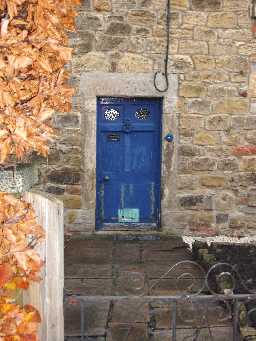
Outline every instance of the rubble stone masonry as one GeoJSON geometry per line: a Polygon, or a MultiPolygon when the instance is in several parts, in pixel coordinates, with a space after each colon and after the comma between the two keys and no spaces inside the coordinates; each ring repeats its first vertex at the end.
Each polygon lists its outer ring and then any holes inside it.
{"type": "MultiPolygon", "coordinates": [[[[180,235],[198,235],[203,236],[222,235],[235,236],[254,235],[256,231],[256,41],[253,31],[254,26],[248,10],[251,0],[171,0],[171,23],[170,34],[171,40],[168,73],[178,77],[177,102],[171,113],[177,127],[174,144],[177,151],[176,156],[170,152],[167,161],[175,171],[168,173],[163,168],[163,230],[180,235]],[[173,188],[165,188],[168,183],[168,176],[174,177],[173,188]]],[[[73,100],[73,111],[68,114],[55,114],[55,126],[60,129],[60,136],[49,157],[48,164],[41,167],[42,188],[63,198],[66,209],[66,228],[72,231],[94,232],[96,226],[92,225],[94,210],[87,205],[88,197],[95,195],[94,177],[88,184],[87,164],[91,162],[86,152],[85,135],[95,139],[91,126],[84,121],[85,110],[97,110],[93,108],[85,108],[81,91],[81,76],[96,71],[114,75],[137,73],[153,76],[155,71],[162,70],[166,43],[165,14],[166,0],[83,0],[77,18],[78,32],[71,35],[71,43],[74,47],[74,55],[72,65],[73,84],[77,89],[77,93],[73,100]]],[[[172,131],[172,125],[168,123],[168,129],[172,131]]],[[[96,155],[94,149],[91,155],[96,155]]]]}

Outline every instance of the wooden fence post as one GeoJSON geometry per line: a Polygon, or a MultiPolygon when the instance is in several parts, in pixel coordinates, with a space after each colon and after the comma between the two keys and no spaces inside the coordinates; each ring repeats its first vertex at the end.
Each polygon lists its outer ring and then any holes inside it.
{"type": "Polygon", "coordinates": [[[32,284],[28,291],[23,295],[24,303],[28,303],[33,305],[40,311],[42,318],[42,323],[39,337],[41,341],[64,341],[64,329],[63,306],[64,272],[64,233],[63,206],[62,202],[50,195],[39,192],[26,192],[24,198],[27,202],[31,203],[36,213],[38,222],[45,230],[46,235],[44,243],[38,247],[38,251],[45,262],[45,266],[42,272],[42,282],[32,284]]]}

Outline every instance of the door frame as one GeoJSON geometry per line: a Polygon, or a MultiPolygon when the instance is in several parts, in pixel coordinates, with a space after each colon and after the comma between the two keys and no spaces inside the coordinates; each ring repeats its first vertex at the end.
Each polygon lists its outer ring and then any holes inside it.
{"type": "MultiPolygon", "coordinates": [[[[170,130],[174,136],[174,142],[170,144],[163,142],[162,147],[162,172],[161,177],[162,181],[161,214],[161,230],[168,231],[172,233],[180,233],[181,225],[180,221],[184,222],[184,218],[183,213],[177,212],[177,196],[178,158],[180,114],[178,103],[178,96],[179,80],[177,74],[169,74],[168,77],[170,86],[165,93],[159,93],[154,86],[152,72],[144,73],[129,72],[125,73],[98,71],[91,71],[87,72],[82,72],[78,80],[79,82],[79,121],[81,119],[82,141],[81,191],[82,195],[80,208],[76,210],[72,209],[67,210],[66,215],[66,227],[73,231],[89,234],[95,233],[96,182],[96,96],[105,97],[158,97],[163,98],[162,132],[164,137],[170,130]],[[69,213],[72,218],[69,223],[69,213]]],[[[106,233],[105,230],[97,233],[106,233]]]]}
{"type": "Polygon", "coordinates": [[[149,96],[96,96],[96,189],[96,194],[95,221],[95,225],[96,231],[120,231],[131,230],[135,232],[137,231],[158,230],[161,228],[161,208],[162,176],[162,146],[163,116],[163,97],[149,96]],[[159,115],[160,115],[158,132],[159,140],[159,165],[158,169],[159,177],[159,186],[158,203],[157,207],[158,211],[156,224],[148,224],[138,223],[116,224],[108,228],[103,226],[104,224],[101,223],[98,218],[99,216],[98,212],[100,205],[100,195],[97,194],[100,192],[100,184],[98,180],[98,176],[100,160],[100,144],[99,111],[99,99],[106,97],[113,98],[142,99],[146,99],[157,100],[159,103],[159,115]]]}

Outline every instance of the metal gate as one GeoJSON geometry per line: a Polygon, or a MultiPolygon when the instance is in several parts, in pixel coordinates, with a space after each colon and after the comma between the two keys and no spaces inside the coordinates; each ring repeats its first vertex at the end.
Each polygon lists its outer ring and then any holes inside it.
{"type": "MultiPolygon", "coordinates": [[[[126,311],[128,299],[134,301],[133,320],[120,320],[119,326],[123,332],[116,338],[107,331],[101,340],[112,341],[132,341],[136,338],[131,337],[136,324],[140,321],[138,317],[145,304],[155,307],[156,303],[165,306],[169,325],[167,331],[163,332],[162,326],[157,326],[158,322],[159,310],[153,308],[148,322],[148,334],[137,338],[141,341],[161,340],[180,341],[232,341],[255,340],[256,333],[256,294],[251,287],[251,283],[246,283],[237,270],[236,266],[225,263],[216,264],[206,271],[198,263],[191,261],[181,261],[173,266],[142,294],[130,296],[81,296],[68,292],[65,301],[65,306],[76,305],[80,307],[80,332],[76,335],[66,335],[66,341],[76,340],[81,341],[90,340],[87,322],[90,316],[90,310],[86,315],[85,308],[86,304],[96,299],[101,304],[108,301],[113,305],[118,303],[126,311]],[[177,294],[168,296],[153,296],[154,288],[172,272],[177,276],[173,281],[177,289],[177,294]],[[248,329],[255,332],[245,334],[248,329]]],[[[138,272],[137,284],[140,275],[138,272]]]]}

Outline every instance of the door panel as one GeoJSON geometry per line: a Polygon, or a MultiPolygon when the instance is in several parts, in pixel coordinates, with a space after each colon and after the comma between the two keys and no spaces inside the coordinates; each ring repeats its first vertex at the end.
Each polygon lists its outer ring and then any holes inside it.
{"type": "Polygon", "coordinates": [[[128,136],[127,137],[130,141],[129,148],[130,149],[126,148],[126,155],[129,160],[129,165],[130,169],[127,171],[133,172],[133,174],[138,176],[142,176],[147,174],[147,181],[153,180],[154,175],[152,172],[152,165],[156,158],[154,147],[154,134],[151,132],[147,132],[143,131],[141,132],[137,132],[133,133],[132,137],[128,136]]]}
{"type": "Polygon", "coordinates": [[[97,193],[96,222],[97,228],[140,228],[157,227],[160,223],[160,185],[161,163],[161,114],[162,106],[161,99],[135,98],[98,98],[97,109],[97,193]]]}
{"type": "Polygon", "coordinates": [[[124,137],[122,133],[120,132],[114,132],[113,130],[110,132],[104,132],[101,134],[102,144],[102,151],[101,149],[102,157],[102,170],[103,168],[105,174],[105,172],[111,172],[113,173],[112,177],[116,174],[120,173],[123,171],[124,159],[123,148],[124,150],[124,137]]]}

